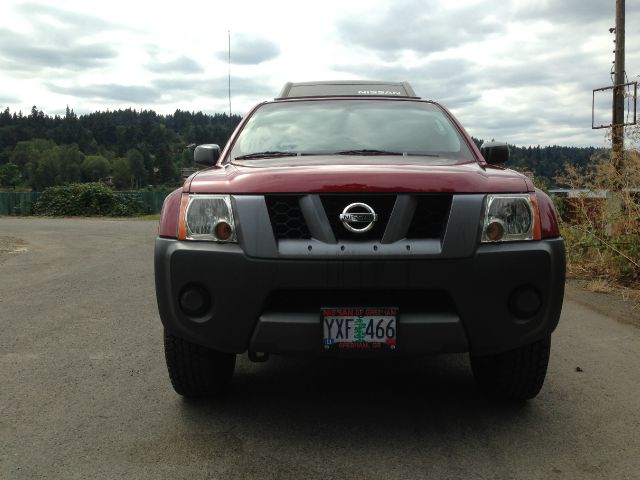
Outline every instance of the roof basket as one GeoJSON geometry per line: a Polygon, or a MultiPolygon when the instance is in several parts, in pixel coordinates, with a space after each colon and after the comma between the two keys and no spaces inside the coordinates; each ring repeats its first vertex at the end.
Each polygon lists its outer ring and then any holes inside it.
{"type": "Polygon", "coordinates": [[[408,82],[360,81],[319,81],[315,82],[287,82],[284,86],[277,99],[309,97],[344,96],[378,96],[408,98],[418,98],[413,89],[408,82]]]}

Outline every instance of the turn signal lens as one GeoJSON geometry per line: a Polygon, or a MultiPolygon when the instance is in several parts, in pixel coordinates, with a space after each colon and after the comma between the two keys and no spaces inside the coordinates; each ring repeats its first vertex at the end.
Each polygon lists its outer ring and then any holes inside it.
{"type": "Polygon", "coordinates": [[[225,195],[207,195],[185,194],[188,199],[183,205],[183,209],[181,213],[179,231],[181,240],[195,240],[225,242],[237,242],[230,197],[225,195]]]}
{"type": "Polygon", "coordinates": [[[482,223],[482,235],[481,239],[482,243],[505,241],[538,240],[541,238],[540,231],[540,223],[535,194],[492,194],[487,196],[482,223]]]}
{"type": "Polygon", "coordinates": [[[215,236],[220,240],[225,241],[229,240],[233,234],[233,230],[230,224],[224,221],[219,221],[216,225],[214,229],[215,236]]]}
{"type": "Polygon", "coordinates": [[[503,238],[504,234],[504,225],[501,221],[497,220],[493,220],[486,228],[485,233],[487,238],[491,241],[499,241],[503,238]]]}

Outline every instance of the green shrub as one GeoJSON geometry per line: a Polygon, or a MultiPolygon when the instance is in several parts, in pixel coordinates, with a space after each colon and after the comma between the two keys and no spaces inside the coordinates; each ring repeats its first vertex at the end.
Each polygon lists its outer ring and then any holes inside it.
{"type": "Polygon", "coordinates": [[[107,186],[101,183],[78,183],[68,185],[51,187],[46,189],[34,206],[35,215],[60,216],[130,216],[144,213],[144,209],[141,203],[135,198],[120,196],[107,186]]]}

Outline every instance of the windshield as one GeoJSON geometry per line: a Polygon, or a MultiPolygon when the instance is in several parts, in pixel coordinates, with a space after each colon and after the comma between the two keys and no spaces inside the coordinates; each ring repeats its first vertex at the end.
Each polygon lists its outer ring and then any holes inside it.
{"type": "Polygon", "coordinates": [[[450,120],[438,106],[424,102],[388,100],[342,100],[336,99],[265,104],[252,115],[238,137],[231,152],[231,160],[253,159],[327,154],[354,155],[400,155],[423,156],[426,163],[446,163],[475,160],[467,144],[450,120]]]}

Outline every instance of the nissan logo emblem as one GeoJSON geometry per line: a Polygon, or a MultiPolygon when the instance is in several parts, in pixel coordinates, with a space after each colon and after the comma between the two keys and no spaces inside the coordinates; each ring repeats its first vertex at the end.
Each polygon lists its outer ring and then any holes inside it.
{"type": "Polygon", "coordinates": [[[364,233],[372,229],[378,219],[378,216],[373,209],[373,208],[366,204],[362,203],[353,203],[346,206],[340,215],[339,218],[342,223],[347,230],[354,233],[364,233]]]}

